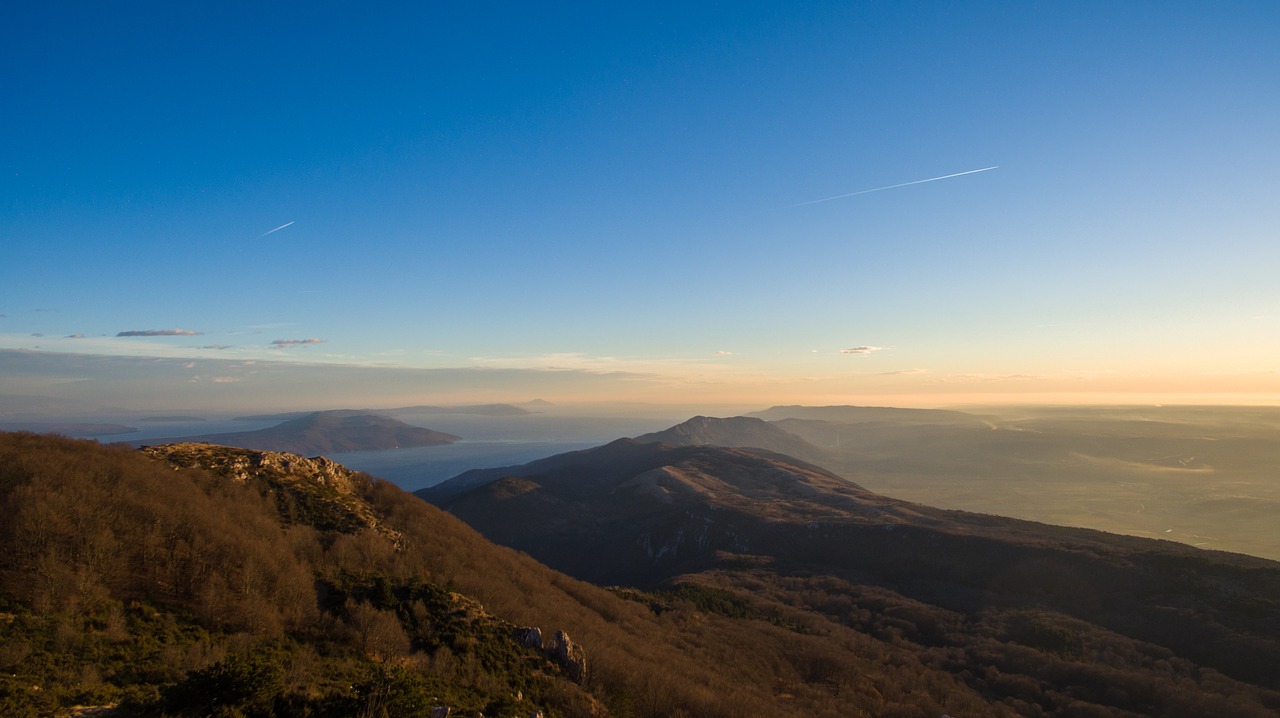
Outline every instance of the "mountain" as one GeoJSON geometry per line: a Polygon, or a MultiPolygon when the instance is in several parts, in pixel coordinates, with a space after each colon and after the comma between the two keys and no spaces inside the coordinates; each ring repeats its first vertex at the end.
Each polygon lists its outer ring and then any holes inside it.
{"type": "Polygon", "coordinates": [[[136,450],[21,432],[0,438],[0,642],[0,715],[14,718],[63,715],[146,716],[421,716],[442,713],[464,716],[743,716],[763,710],[778,716],[840,715],[847,709],[887,716],[890,702],[916,714],[954,712],[978,716],[997,715],[977,693],[916,661],[888,672],[875,656],[842,655],[840,668],[880,684],[837,690],[802,674],[820,657],[828,639],[765,621],[736,619],[697,607],[716,591],[640,595],[601,589],[552,571],[525,555],[494,545],[456,519],[388,484],[322,459],[228,447],[189,444],[136,450]],[[886,687],[918,678],[932,685],[931,694],[902,700],[886,687]]]}
{"type": "Polygon", "coordinates": [[[643,588],[686,583],[725,591],[713,605],[736,614],[784,616],[784,609],[803,610],[802,623],[821,619],[860,630],[892,646],[916,645],[974,689],[1018,697],[1004,702],[1025,716],[1064,711],[1077,699],[1097,715],[1215,714],[1227,707],[1209,708],[1211,688],[1189,675],[1221,675],[1258,701],[1257,715],[1280,709],[1280,676],[1268,667],[1280,665],[1280,564],[1247,556],[1199,550],[1171,543],[933,508],[877,495],[816,467],[775,454],[707,446],[678,447],[621,440],[605,446],[503,470],[499,480],[473,472],[417,493],[467,521],[487,536],[581,579],[643,588]],[[1157,680],[1159,660],[1175,663],[1187,681],[1161,698],[1142,686],[1157,680]]]}
{"type": "Polygon", "coordinates": [[[880,498],[835,475],[787,457],[714,446],[676,446],[621,439],[604,446],[552,457],[518,467],[471,471],[415,494],[452,512],[498,543],[518,547],[552,566],[595,583],[639,585],[714,565],[717,552],[741,549],[749,538],[736,520],[722,521],[718,517],[765,513],[772,520],[793,520],[808,504],[807,496],[818,491],[850,511],[881,510],[880,498]]]}
{"type": "Polygon", "coordinates": [[[759,418],[743,417],[719,418],[698,416],[665,430],[634,437],[638,443],[664,443],[676,445],[704,445],[747,448],[759,448],[810,461],[821,461],[825,456],[825,452],[802,438],[759,418]]]}
{"type": "MultiPolygon", "coordinates": [[[[596,457],[598,467],[643,466],[655,451],[687,475],[629,487],[637,513],[669,505],[697,511],[700,497],[716,530],[733,521],[751,548],[735,547],[712,557],[716,567],[643,588],[599,588],[550,569],[526,555],[491,543],[455,518],[389,484],[324,459],[201,444],[132,450],[57,437],[0,433],[0,636],[0,715],[13,716],[415,716],[449,712],[456,716],[780,716],[1274,716],[1280,707],[1275,681],[1276,563],[1134,540],[1128,555],[1099,535],[977,516],[951,528],[948,514],[881,498],[779,456],[741,450],[620,443],[596,457]],[[841,568],[858,552],[882,556],[856,572],[841,568]],[[1144,609],[1140,629],[1108,630],[1144,609]],[[1087,621],[1061,607],[1070,604],[1100,614],[1087,621]],[[813,501],[823,504],[828,518],[812,522],[813,501]],[[862,535],[839,535],[842,523],[867,529],[862,535]]],[[[584,488],[565,487],[558,520],[569,522],[574,504],[608,492],[612,482],[583,471],[584,488]]]]}
{"type": "Polygon", "coordinates": [[[178,442],[198,442],[311,455],[357,451],[442,445],[452,443],[461,437],[414,426],[386,417],[349,410],[315,412],[284,421],[276,426],[253,431],[236,432],[147,440],[145,444],[154,445],[178,442]]]}

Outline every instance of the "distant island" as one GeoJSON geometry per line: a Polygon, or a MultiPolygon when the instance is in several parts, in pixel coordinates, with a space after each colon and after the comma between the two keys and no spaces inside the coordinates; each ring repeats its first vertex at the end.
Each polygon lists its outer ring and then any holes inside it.
{"type": "MultiPolygon", "coordinates": [[[[353,411],[357,413],[388,415],[413,414],[455,414],[489,416],[517,416],[534,413],[511,404],[482,404],[476,405],[443,406],[421,405],[381,409],[336,410],[329,411],[353,411]]],[[[269,414],[238,416],[233,419],[239,421],[286,421],[307,416],[315,412],[298,411],[269,414]]]]}
{"type": "Polygon", "coordinates": [[[287,452],[310,456],[359,451],[430,446],[450,444],[460,439],[458,436],[411,425],[388,417],[351,410],[334,410],[308,413],[290,418],[277,425],[260,430],[152,439],[137,444],[157,445],[180,442],[195,442],[217,444],[252,449],[287,452]]]}

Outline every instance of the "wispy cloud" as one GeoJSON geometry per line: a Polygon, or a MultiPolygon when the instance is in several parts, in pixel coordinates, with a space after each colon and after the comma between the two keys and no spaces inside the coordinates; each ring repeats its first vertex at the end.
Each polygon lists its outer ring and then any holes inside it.
{"type": "Polygon", "coordinates": [[[989,383],[1011,381],[1023,381],[1047,378],[1042,375],[1034,374],[1005,374],[983,373],[971,373],[967,374],[954,374],[943,377],[939,380],[944,383],[958,383],[962,384],[975,383],[989,383]]]}
{"type": "Polygon", "coordinates": [[[907,375],[917,375],[929,373],[927,369],[915,368],[907,369],[883,372],[878,373],[877,375],[882,376],[907,375]]]}
{"type": "Polygon", "coordinates": [[[721,351],[714,352],[716,356],[729,356],[734,355],[732,351],[719,350],[721,351]]]}
{"type": "Polygon", "coordinates": [[[868,355],[877,351],[881,351],[883,347],[863,345],[864,346],[859,346],[847,348],[841,350],[841,354],[862,355],[868,355]]]}
{"type": "Polygon", "coordinates": [[[168,336],[195,336],[202,335],[203,332],[196,331],[178,328],[172,329],[136,330],[121,331],[115,336],[120,337],[145,337],[168,336]]]}
{"type": "Polygon", "coordinates": [[[241,381],[241,379],[237,377],[218,376],[220,377],[212,377],[211,380],[214,383],[236,383],[241,381]]]}
{"type": "Polygon", "coordinates": [[[196,348],[202,349],[217,350],[224,350],[232,348],[233,345],[213,344],[209,345],[204,345],[196,348]]]}
{"type": "Polygon", "coordinates": [[[291,348],[293,347],[325,343],[327,340],[316,338],[308,338],[304,339],[278,339],[271,342],[272,348],[279,349],[291,348]]]}
{"type": "Polygon", "coordinates": [[[82,339],[86,336],[82,333],[75,333],[66,336],[65,338],[74,339],[82,339]]]}

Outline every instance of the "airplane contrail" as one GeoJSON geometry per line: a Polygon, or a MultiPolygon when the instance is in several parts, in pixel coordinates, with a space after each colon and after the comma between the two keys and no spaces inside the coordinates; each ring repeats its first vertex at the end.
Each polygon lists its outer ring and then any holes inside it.
{"type": "Polygon", "coordinates": [[[965,175],[993,170],[999,166],[991,166],[942,176],[864,190],[795,204],[786,208],[791,208],[809,205],[875,192],[924,183],[932,182],[965,175]]]}
{"type": "Polygon", "coordinates": [[[291,221],[287,223],[269,231],[260,236],[260,238],[266,236],[289,226],[295,223],[295,221],[291,221]]]}

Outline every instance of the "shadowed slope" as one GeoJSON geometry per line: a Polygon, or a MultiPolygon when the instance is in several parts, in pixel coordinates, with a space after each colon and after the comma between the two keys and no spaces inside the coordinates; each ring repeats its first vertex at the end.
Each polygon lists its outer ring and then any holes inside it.
{"type": "Polygon", "coordinates": [[[1087,634],[1113,635],[1160,646],[1174,656],[1274,689],[1280,681],[1268,667],[1280,662],[1280,564],[1242,555],[1200,551],[1176,544],[969,513],[940,510],[872,494],[821,470],[780,456],[713,447],[676,447],[620,442],[503,471],[507,477],[480,485],[467,475],[422,492],[498,541],[526,551],[552,566],[594,581],[654,587],[669,579],[709,581],[731,589],[753,586],[791,605],[807,605],[821,614],[840,603],[834,595],[815,601],[826,581],[845,586],[876,586],[902,601],[958,614],[971,631],[986,616],[1026,610],[1051,611],[1052,623],[1072,620],[1087,634]]]}

